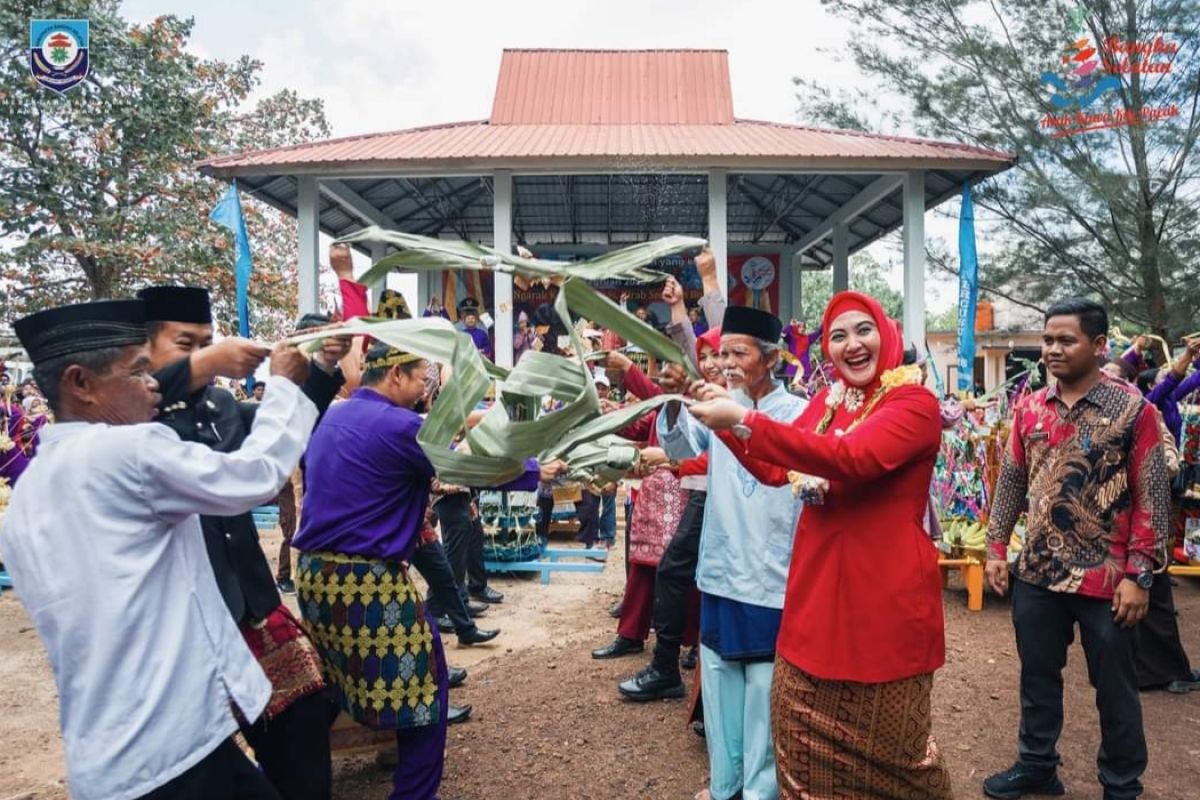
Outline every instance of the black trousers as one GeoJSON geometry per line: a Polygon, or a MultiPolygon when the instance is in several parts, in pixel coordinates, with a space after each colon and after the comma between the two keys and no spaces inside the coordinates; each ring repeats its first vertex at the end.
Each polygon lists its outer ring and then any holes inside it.
{"type": "MultiPolygon", "coordinates": [[[[231,739],[227,739],[219,747],[193,767],[169,782],[142,796],[139,800],[280,800],[280,795],[272,786],[265,775],[261,773],[231,739]]],[[[321,728],[328,742],[328,726],[321,728]]]]}
{"type": "Polygon", "coordinates": [[[465,568],[466,586],[470,593],[480,594],[487,588],[488,578],[484,561],[484,531],[481,518],[477,518],[472,521],[471,536],[468,543],[465,568]]]}
{"type": "Polygon", "coordinates": [[[453,572],[454,581],[461,595],[466,596],[466,576],[471,540],[475,534],[473,522],[470,518],[471,494],[463,492],[444,497],[435,504],[434,508],[440,524],[443,544],[453,572]]]}
{"type": "Polygon", "coordinates": [[[695,583],[699,546],[707,492],[691,490],[677,529],[662,557],[656,571],[653,623],[656,633],[654,663],[661,672],[677,672],[688,610],[689,594],[695,583]]]}
{"type": "Polygon", "coordinates": [[[1170,576],[1164,573],[1156,575],[1149,597],[1150,606],[1147,615],[1136,628],[1136,662],[1138,686],[1142,689],[1162,687],[1176,680],[1192,681],[1190,662],[1181,642],[1173,596],[1170,576]]]}
{"type": "Polygon", "coordinates": [[[537,498],[537,504],[538,514],[535,527],[536,534],[544,546],[548,540],[555,502],[552,495],[543,496],[540,493],[537,498]]]}
{"type": "Polygon", "coordinates": [[[449,616],[457,634],[468,632],[476,627],[467,610],[459,585],[455,581],[453,571],[442,542],[436,540],[417,547],[410,562],[428,584],[427,608],[434,617],[449,616]]]}
{"type": "Polygon", "coordinates": [[[331,797],[332,779],[329,727],[337,717],[338,708],[328,700],[324,692],[315,692],[297,700],[272,720],[261,718],[253,725],[243,728],[243,732],[266,776],[284,800],[327,800],[331,797]]]}
{"type": "Polygon", "coordinates": [[[1123,800],[1140,796],[1142,789],[1140,778],[1148,761],[1134,661],[1135,629],[1118,627],[1113,620],[1111,601],[1046,590],[1018,579],[1013,581],[1012,611],[1020,662],[1021,721],[1019,735],[1019,762],[1032,768],[1051,770],[1060,762],[1056,747],[1063,723],[1063,668],[1078,624],[1090,681],[1095,690],[1101,728],[1101,745],[1096,759],[1105,800],[1123,800]]]}
{"type": "Polygon", "coordinates": [[[599,523],[600,501],[599,496],[584,488],[580,500],[575,505],[580,527],[575,539],[588,547],[594,546],[599,536],[599,523]]]}

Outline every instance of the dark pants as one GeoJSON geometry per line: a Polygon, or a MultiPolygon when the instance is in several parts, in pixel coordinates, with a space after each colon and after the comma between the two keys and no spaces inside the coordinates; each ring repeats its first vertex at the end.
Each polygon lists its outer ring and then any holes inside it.
{"type": "Polygon", "coordinates": [[[472,522],[472,530],[467,549],[465,569],[466,586],[470,593],[477,594],[482,593],[487,587],[488,582],[484,559],[484,531],[481,518],[477,517],[472,522]]]}
{"type": "Polygon", "coordinates": [[[701,531],[707,492],[691,490],[676,531],[661,559],[656,571],[653,623],[656,634],[654,664],[660,671],[677,673],[681,646],[687,623],[690,593],[694,590],[701,531]]]}
{"type": "Polygon", "coordinates": [[[471,494],[464,492],[443,497],[434,506],[441,528],[442,539],[447,557],[453,572],[454,581],[459,593],[465,597],[466,576],[471,540],[475,534],[473,522],[470,517],[471,494]]]}
{"type": "Polygon", "coordinates": [[[243,732],[266,776],[284,800],[328,800],[331,796],[332,779],[329,728],[339,712],[337,706],[327,700],[324,692],[315,692],[294,702],[273,719],[260,718],[253,726],[243,727],[243,732]]]}
{"type": "Polygon", "coordinates": [[[437,663],[437,689],[440,711],[439,720],[433,725],[397,730],[398,762],[393,774],[393,791],[388,800],[436,800],[444,768],[444,755],[447,735],[448,691],[448,674],[443,645],[435,625],[433,631],[433,646],[437,663]]]}
{"type": "Polygon", "coordinates": [[[1035,769],[1053,770],[1059,762],[1056,746],[1063,724],[1063,670],[1077,623],[1100,718],[1101,742],[1097,760],[1105,800],[1121,800],[1138,797],[1142,791],[1140,779],[1148,761],[1137,685],[1134,652],[1135,629],[1118,627],[1113,620],[1111,601],[1055,592],[1014,579],[1012,599],[1012,611],[1020,662],[1021,721],[1019,735],[1019,762],[1035,769]]]}
{"type": "Polygon", "coordinates": [[[141,800],[280,800],[280,796],[265,777],[231,739],[226,739],[219,747],[193,767],[169,782],[142,796],[141,800]]]}
{"type": "Polygon", "coordinates": [[[412,566],[418,571],[429,587],[426,606],[434,617],[445,615],[449,617],[458,634],[468,632],[476,627],[468,612],[462,595],[455,581],[453,572],[442,543],[435,540],[417,547],[411,559],[412,566]]]}
{"type": "Polygon", "coordinates": [[[535,530],[540,542],[544,546],[548,543],[550,528],[552,522],[554,505],[554,500],[552,495],[544,495],[539,494],[537,498],[537,505],[538,513],[535,530]]]}
{"type": "Polygon", "coordinates": [[[277,572],[276,577],[277,581],[290,580],[292,576],[291,543],[297,528],[297,518],[295,493],[291,478],[284,485],[275,501],[279,509],[279,523],[283,538],[280,545],[277,572]]]}
{"type": "Polygon", "coordinates": [[[1174,681],[1192,681],[1191,665],[1181,642],[1173,596],[1170,576],[1164,573],[1156,575],[1149,597],[1149,609],[1147,615],[1137,626],[1136,651],[1137,680],[1139,688],[1145,689],[1162,687],[1174,681]]]}
{"type": "Polygon", "coordinates": [[[580,527],[575,540],[590,548],[595,545],[599,535],[599,523],[600,501],[599,496],[584,488],[580,500],[575,505],[580,527]]]}

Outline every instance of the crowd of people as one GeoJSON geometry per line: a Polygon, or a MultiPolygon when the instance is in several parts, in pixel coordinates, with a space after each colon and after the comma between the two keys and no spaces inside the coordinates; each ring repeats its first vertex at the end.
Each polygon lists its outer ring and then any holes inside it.
{"type": "MultiPolygon", "coordinates": [[[[58,685],[70,790],[78,798],[329,798],[332,790],[329,727],[339,713],[396,737],[392,798],[436,799],[444,770],[447,726],[471,713],[450,703],[449,689],[467,676],[448,664],[442,632],[469,646],[498,636],[474,621],[504,597],[487,583],[477,489],[441,480],[417,434],[453,375],[415,352],[338,335],[333,316],[305,315],[296,330],[329,329],[312,352],[230,338],[215,343],[209,294],[200,288],[155,286],[136,297],[57,307],[14,321],[14,329],[34,365],[34,384],[5,395],[4,475],[14,487],[0,533],[0,552],[49,656],[58,685]],[[261,548],[251,509],[277,502],[285,541],[275,571],[261,548]],[[270,376],[242,400],[214,380],[248,378],[269,358],[270,376]],[[234,742],[241,732],[255,762],[234,742]]],[[[928,520],[931,482],[947,418],[899,324],[869,295],[839,292],[812,333],[757,308],[725,305],[710,251],[696,257],[704,297],[689,309],[680,285],[668,277],[661,296],[671,319],[659,325],[691,363],[642,368],[619,336],[581,319],[572,338],[548,305],[518,319],[513,349],[579,357],[570,340],[591,352],[602,413],[665,394],[662,406],[620,432],[641,451],[628,479],[626,582],[614,640],[591,653],[598,660],[641,653],[654,630],[650,663],[614,688],[632,702],[685,697],[684,669],[698,670],[697,731],[705,736],[711,777],[698,799],[952,798],[944,755],[932,733],[931,687],[945,656],[942,586],[928,520]]],[[[1181,404],[1200,384],[1200,340],[1191,339],[1170,363],[1150,365],[1142,341],[1110,361],[1106,310],[1089,300],[1065,300],[1046,311],[1042,360],[1053,381],[1017,396],[988,528],[987,581],[998,594],[1010,593],[1020,670],[1021,717],[1016,762],[982,781],[990,798],[1064,793],[1057,772],[1066,651],[1078,626],[1100,714],[1099,780],[1106,800],[1138,797],[1147,760],[1139,688],[1200,689],[1183,650],[1166,575],[1181,497],[1195,479],[1195,461],[1181,455],[1181,404]],[[1024,532],[1015,561],[1009,558],[1011,536],[1024,515],[1024,532]]],[[[578,540],[589,547],[615,540],[618,488],[611,484],[580,487],[578,540]]],[[[536,492],[543,536],[569,463],[531,459],[500,491],[536,492]]],[[[367,289],[354,281],[348,249],[335,246],[329,260],[340,281],[343,320],[368,315],[367,289]]],[[[488,359],[494,346],[477,302],[468,297],[456,308],[462,331],[488,359]]],[[[402,294],[382,295],[373,316],[410,318],[402,294]]],[[[451,317],[434,297],[422,316],[451,317]]]]}

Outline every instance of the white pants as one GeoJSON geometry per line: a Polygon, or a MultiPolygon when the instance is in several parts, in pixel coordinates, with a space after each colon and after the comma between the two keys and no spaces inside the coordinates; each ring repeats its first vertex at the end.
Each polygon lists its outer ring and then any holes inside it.
{"type": "Polygon", "coordinates": [[[707,747],[709,755],[711,778],[710,790],[713,800],[727,800],[741,791],[744,800],[775,800],[779,797],[770,724],[770,697],[774,662],[724,661],[715,651],[700,645],[701,686],[707,747]]]}

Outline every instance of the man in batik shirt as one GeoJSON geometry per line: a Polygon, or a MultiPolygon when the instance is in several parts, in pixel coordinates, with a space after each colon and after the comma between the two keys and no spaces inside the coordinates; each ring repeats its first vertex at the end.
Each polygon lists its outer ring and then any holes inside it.
{"type": "Polygon", "coordinates": [[[994,498],[989,528],[988,582],[1001,595],[1009,584],[1008,540],[1022,510],[1027,514],[1027,534],[1013,569],[1013,616],[1021,668],[1021,715],[1018,762],[1011,768],[986,779],[982,789],[991,798],[1017,798],[1025,794],[1063,794],[1056,743],[1063,724],[1063,669],[1077,624],[1100,714],[1102,741],[1097,760],[1106,800],[1139,797],[1147,755],[1134,661],[1135,625],[1145,616],[1154,572],[1163,565],[1171,494],[1157,411],[1132,385],[1104,376],[1099,368],[1107,342],[1108,319],[1104,309],[1090,300],[1068,300],[1052,306],[1046,313],[1042,351],[1048,371],[1058,382],[1019,401],[1014,409],[1013,427],[994,498]]]}

